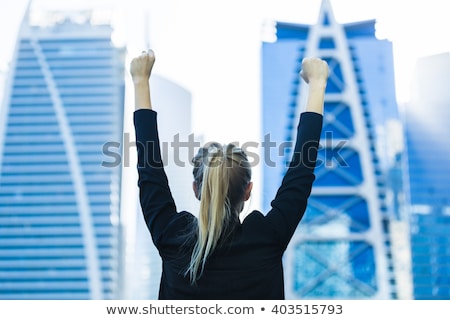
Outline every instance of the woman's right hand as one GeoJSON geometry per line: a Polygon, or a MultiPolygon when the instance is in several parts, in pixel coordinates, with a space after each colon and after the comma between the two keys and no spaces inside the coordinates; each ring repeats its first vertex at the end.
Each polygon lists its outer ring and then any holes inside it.
{"type": "Polygon", "coordinates": [[[329,75],[329,70],[327,62],[319,58],[304,58],[302,62],[302,70],[300,74],[306,83],[310,84],[313,82],[326,83],[329,75]]]}
{"type": "Polygon", "coordinates": [[[327,62],[319,58],[305,58],[302,62],[302,70],[300,75],[309,86],[307,103],[305,111],[313,112],[323,114],[324,106],[324,98],[327,81],[329,74],[329,70],[327,62]]]}

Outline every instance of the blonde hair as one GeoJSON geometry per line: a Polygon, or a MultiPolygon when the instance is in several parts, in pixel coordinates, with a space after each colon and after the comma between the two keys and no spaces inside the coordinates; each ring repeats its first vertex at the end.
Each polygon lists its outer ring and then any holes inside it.
{"type": "Polygon", "coordinates": [[[190,276],[191,284],[195,284],[202,275],[207,259],[219,244],[220,240],[225,237],[228,229],[237,218],[241,210],[246,188],[251,179],[251,168],[246,155],[241,149],[232,144],[222,146],[217,143],[213,143],[200,149],[193,159],[194,168],[193,172],[200,204],[199,215],[197,221],[196,234],[197,238],[193,250],[190,263],[186,272],[190,276]]]}

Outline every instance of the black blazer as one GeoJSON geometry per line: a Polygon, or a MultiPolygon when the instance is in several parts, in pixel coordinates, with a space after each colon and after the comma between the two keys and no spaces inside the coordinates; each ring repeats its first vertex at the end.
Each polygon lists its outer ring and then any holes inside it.
{"type": "Polygon", "coordinates": [[[265,215],[258,211],[254,211],[247,216],[242,223],[237,220],[232,232],[221,244],[208,259],[202,276],[195,286],[190,285],[189,277],[184,276],[192,253],[193,243],[187,236],[191,233],[196,217],[187,211],[178,212],[168,185],[168,181],[162,164],[157,126],[157,115],[155,111],[142,109],[134,112],[134,119],[138,156],[138,165],[140,200],[144,218],[163,263],[159,299],[219,299],[226,300],[249,299],[268,299],[275,300],[284,299],[284,286],[282,256],[306,209],[307,203],[315,177],[313,172],[315,166],[323,118],[320,114],[309,112],[302,113],[299,124],[297,137],[292,160],[275,198],[271,203],[272,209],[265,215]]]}

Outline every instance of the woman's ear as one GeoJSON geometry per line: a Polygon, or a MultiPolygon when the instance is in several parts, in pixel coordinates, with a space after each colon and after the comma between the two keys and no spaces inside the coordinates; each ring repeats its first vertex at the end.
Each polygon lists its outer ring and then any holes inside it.
{"type": "Polygon", "coordinates": [[[253,182],[249,182],[245,190],[244,201],[246,201],[250,198],[253,185],[253,182]]]}
{"type": "Polygon", "coordinates": [[[195,197],[199,200],[200,200],[200,197],[197,184],[194,180],[192,186],[194,193],[195,197]]]}

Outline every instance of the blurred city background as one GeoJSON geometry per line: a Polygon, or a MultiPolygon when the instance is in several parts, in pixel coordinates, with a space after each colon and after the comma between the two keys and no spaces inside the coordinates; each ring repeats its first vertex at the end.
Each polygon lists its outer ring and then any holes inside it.
{"type": "Polygon", "coordinates": [[[47,0],[19,1],[1,6],[0,19],[2,49],[0,53],[0,299],[157,299],[162,264],[144,223],[138,201],[135,146],[132,122],[133,104],[128,68],[131,58],[149,47],[157,53],[151,81],[153,106],[158,113],[160,135],[171,189],[179,210],[196,212],[198,204],[192,194],[190,156],[197,150],[171,148],[173,141],[211,141],[247,143],[258,160],[254,167],[254,192],[245,212],[257,209],[266,213],[283,176],[305,96],[305,85],[298,76],[304,56],[317,56],[327,60],[331,70],[325,98],[324,128],[313,190],[306,213],[284,256],[286,298],[292,299],[450,299],[450,92],[447,88],[450,81],[450,23],[444,0],[412,1],[362,0],[296,0],[232,1],[180,0],[78,1],[74,3],[47,0]]]}

